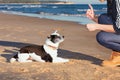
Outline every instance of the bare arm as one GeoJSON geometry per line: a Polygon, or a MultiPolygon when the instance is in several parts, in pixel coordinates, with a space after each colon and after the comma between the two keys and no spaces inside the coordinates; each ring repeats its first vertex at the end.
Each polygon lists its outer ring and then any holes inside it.
{"type": "Polygon", "coordinates": [[[102,31],[111,32],[115,32],[114,27],[113,29],[113,25],[109,25],[97,24],[87,24],[86,26],[89,31],[102,30],[102,31]]]}

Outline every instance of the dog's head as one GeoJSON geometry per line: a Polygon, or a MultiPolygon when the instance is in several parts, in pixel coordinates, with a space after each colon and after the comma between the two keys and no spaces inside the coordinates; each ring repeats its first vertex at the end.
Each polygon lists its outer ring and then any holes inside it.
{"type": "Polygon", "coordinates": [[[63,36],[58,33],[57,32],[56,30],[54,33],[53,33],[47,38],[46,43],[48,45],[54,46],[57,47],[60,45],[58,44],[64,41],[64,36],[63,36]]]}
{"type": "Polygon", "coordinates": [[[47,38],[50,39],[51,42],[56,43],[60,43],[64,41],[64,36],[63,36],[58,33],[57,32],[56,30],[55,32],[50,35],[51,36],[47,38]]]}

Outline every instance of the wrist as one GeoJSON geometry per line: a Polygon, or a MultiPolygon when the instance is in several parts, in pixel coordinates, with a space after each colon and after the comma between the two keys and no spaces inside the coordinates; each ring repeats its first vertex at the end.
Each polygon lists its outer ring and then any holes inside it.
{"type": "Polygon", "coordinates": [[[100,24],[96,24],[96,30],[102,30],[102,28],[100,24]]]}
{"type": "Polygon", "coordinates": [[[98,22],[98,20],[97,16],[94,16],[92,19],[93,21],[98,22]]]}

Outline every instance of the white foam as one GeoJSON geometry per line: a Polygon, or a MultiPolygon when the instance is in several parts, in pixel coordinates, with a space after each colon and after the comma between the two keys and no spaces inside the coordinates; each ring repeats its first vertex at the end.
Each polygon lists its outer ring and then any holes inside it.
{"type": "Polygon", "coordinates": [[[66,14],[54,15],[47,13],[49,14],[45,13],[47,14],[44,13],[40,14],[26,13],[19,12],[11,11],[5,11],[3,10],[1,11],[2,13],[11,14],[19,15],[33,17],[44,18],[56,20],[67,21],[77,22],[81,24],[85,24],[93,22],[92,23],[94,22],[92,21],[86,17],[84,16],[86,15],[78,15],[80,14],[76,15],[68,15],[66,14]]]}

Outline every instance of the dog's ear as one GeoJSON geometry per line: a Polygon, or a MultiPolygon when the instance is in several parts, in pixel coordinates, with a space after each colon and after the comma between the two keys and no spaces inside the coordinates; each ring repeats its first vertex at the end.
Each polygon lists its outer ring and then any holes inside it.
{"type": "Polygon", "coordinates": [[[54,33],[57,33],[59,31],[55,30],[54,33]]]}
{"type": "Polygon", "coordinates": [[[57,33],[58,31],[57,30],[55,31],[50,35],[56,35],[60,36],[61,35],[57,33]]]}

